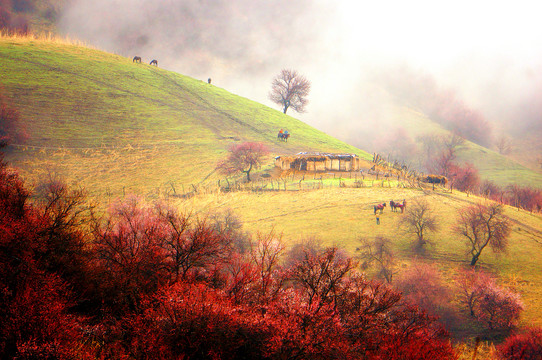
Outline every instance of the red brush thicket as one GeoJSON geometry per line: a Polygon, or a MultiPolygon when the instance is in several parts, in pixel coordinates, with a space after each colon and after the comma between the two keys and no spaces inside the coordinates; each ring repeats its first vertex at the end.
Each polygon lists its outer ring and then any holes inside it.
{"type": "Polygon", "coordinates": [[[223,226],[176,212],[162,205],[151,206],[132,196],[114,204],[102,218],[82,206],[80,193],[68,190],[55,180],[38,189],[39,201],[32,204],[21,180],[2,163],[0,175],[0,358],[106,358],[169,359],[173,358],[270,359],[294,358],[307,359],[359,358],[368,359],[451,359],[454,355],[447,334],[436,321],[417,308],[402,302],[400,294],[383,283],[369,281],[355,270],[355,262],[337,249],[307,251],[283,268],[280,259],[284,249],[275,233],[257,236],[249,251],[238,252],[230,232],[220,232],[223,226]]]}
{"type": "Polygon", "coordinates": [[[541,358],[542,350],[542,328],[533,328],[524,333],[519,334],[515,334],[506,339],[504,343],[500,345],[498,349],[502,359],[513,360],[535,360],[541,358]]]}

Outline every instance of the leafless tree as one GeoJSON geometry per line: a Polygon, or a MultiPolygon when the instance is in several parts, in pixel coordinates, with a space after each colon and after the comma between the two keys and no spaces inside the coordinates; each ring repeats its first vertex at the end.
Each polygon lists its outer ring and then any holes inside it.
{"type": "Polygon", "coordinates": [[[500,154],[507,155],[511,153],[512,149],[512,144],[511,140],[507,137],[503,135],[497,139],[495,144],[500,154]]]}
{"type": "Polygon", "coordinates": [[[474,266],[478,260],[483,250],[488,246],[495,252],[504,252],[508,244],[508,238],[511,231],[511,227],[508,219],[503,213],[503,206],[499,204],[492,204],[487,206],[480,204],[465,207],[460,211],[458,221],[455,227],[455,232],[464,237],[467,241],[469,252],[472,256],[470,265],[474,266]]]}
{"type": "Polygon", "coordinates": [[[427,238],[428,233],[438,231],[438,223],[435,215],[432,214],[432,210],[429,204],[424,200],[413,200],[412,204],[406,208],[405,215],[401,219],[401,224],[406,233],[415,235],[417,239],[415,245],[416,250],[421,250],[425,244],[429,242],[427,238]]]}
{"type": "Polygon", "coordinates": [[[272,81],[272,88],[269,97],[274,103],[281,105],[284,115],[290,107],[294,110],[299,113],[305,112],[305,108],[308,103],[307,97],[311,87],[311,82],[294,70],[283,69],[272,81]]]}
{"type": "Polygon", "coordinates": [[[389,239],[382,237],[376,237],[373,242],[363,237],[359,240],[361,245],[355,250],[359,252],[358,256],[361,261],[361,267],[365,269],[375,264],[378,276],[383,277],[387,282],[391,284],[395,273],[395,262],[396,264],[395,256],[391,248],[391,242],[389,239]]]}

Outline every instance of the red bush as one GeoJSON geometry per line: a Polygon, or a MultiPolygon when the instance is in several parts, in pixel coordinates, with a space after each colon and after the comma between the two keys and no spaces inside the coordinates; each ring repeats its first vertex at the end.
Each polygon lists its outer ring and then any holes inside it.
{"type": "Polygon", "coordinates": [[[499,352],[503,359],[512,360],[539,360],[542,356],[542,328],[533,328],[524,333],[513,335],[507,338],[503,344],[498,347],[499,352]]]}
{"type": "Polygon", "coordinates": [[[5,359],[11,358],[26,359],[36,358],[45,359],[68,359],[85,356],[81,349],[80,319],[69,312],[72,296],[68,290],[69,286],[57,275],[49,272],[42,260],[43,255],[49,248],[41,235],[47,227],[47,220],[27,202],[28,194],[19,178],[8,171],[4,164],[0,162],[0,305],[0,358],[5,359]]]}

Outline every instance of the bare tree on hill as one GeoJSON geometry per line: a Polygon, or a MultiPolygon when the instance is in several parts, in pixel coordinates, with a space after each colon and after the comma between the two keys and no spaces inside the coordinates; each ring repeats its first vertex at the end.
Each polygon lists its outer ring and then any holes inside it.
{"type": "Polygon", "coordinates": [[[305,108],[308,103],[307,97],[311,87],[311,83],[303,76],[293,70],[284,69],[273,79],[271,92],[269,94],[269,98],[274,102],[281,105],[283,113],[286,114],[287,110],[291,108],[299,113],[305,112],[305,108]]]}
{"type": "Polygon", "coordinates": [[[503,206],[499,204],[491,204],[487,206],[480,204],[466,207],[460,211],[458,221],[455,227],[455,232],[463,237],[466,241],[470,253],[472,257],[470,265],[475,266],[483,250],[488,246],[495,252],[504,252],[508,244],[508,240],[511,230],[511,226],[507,217],[503,214],[504,210],[503,206]]]}

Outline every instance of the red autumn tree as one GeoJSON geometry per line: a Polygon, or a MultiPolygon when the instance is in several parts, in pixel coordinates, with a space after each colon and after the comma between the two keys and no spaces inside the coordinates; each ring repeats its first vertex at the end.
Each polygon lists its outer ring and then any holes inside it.
{"type": "Polygon", "coordinates": [[[476,192],[479,187],[481,181],[479,175],[478,170],[471,163],[467,163],[462,166],[458,166],[454,169],[454,173],[452,174],[451,179],[455,188],[468,194],[471,193],[476,192]]]}
{"type": "Polygon", "coordinates": [[[43,236],[48,226],[48,219],[28,202],[29,194],[19,177],[7,167],[0,155],[0,305],[0,358],[5,359],[19,358],[24,359],[53,359],[86,358],[81,343],[82,339],[80,319],[69,312],[73,295],[69,290],[71,287],[49,268],[43,258],[50,248],[43,236]]]}
{"type": "Polygon", "coordinates": [[[498,348],[500,354],[502,359],[513,360],[539,360],[542,353],[542,328],[532,328],[523,333],[514,334],[507,338],[498,348]]]}
{"type": "Polygon", "coordinates": [[[514,326],[519,320],[520,315],[523,310],[523,304],[519,294],[503,287],[499,286],[494,283],[491,283],[483,289],[482,296],[479,303],[478,319],[488,324],[489,329],[508,329],[514,326]]]}
{"type": "Polygon", "coordinates": [[[166,258],[160,245],[164,234],[163,228],[157,216],[150,207],[144,206],[141,200],[135,197],[130,197],[124,201],[114,203],[104,219],[94,219],[93,226],[95,260],[94,265],[98,283],[103,299],[114,313],[122,313],[137,310],[141,296],[154,292],[160,285],[166,281],[166,258]]]}
{"type": "Polygon", "coordinates": [[[247,177],[247,181],[250,182],[250,174],[253,169],[261,166],[264,158],[269,152],[266,146],[262,143],[248,142],[243,142],[245,143],[230,146],[229,153],[227,158],[219,162],[217,166],[217,169],[224,174],[229,175],[240,173],[245,173],[247,177]]]}
{"type": "Polygon", "coordinates": [[[208,276],[211,269],[217,266],[231,256],[232,244],[230,237],[231,233],[227,231],[219,231],[209,223],[207,219],[193,219],[190,215],[179,214],[176,210],[162,206],[156,208],[156,221],[161,228],[161,237],[157,243],[162,250],[162,255],[166,258],[165,265],[169,274],[169,282],[173,283],[181,279],[185,280],[202,272],[205,268],[208,276]]]}
{"type": "Polygon", "coordinates": [[[471,316],[482,322],[486,323],[490,329],[508,329],[516,324],[523,309],[523,304],[519,295],[511,290],[498,285],[492,277],[482,271],[474,269],[461,270],[456,282],[459,289],[462,302],[467,305],[471,316]]]}
{"type": "Polygon", "coordinates": [[[422,309],[432,316],[437,316],[441,322],[449,327],[453,326],[457,317],[450,305],[451,296],[451,292],[444,282],[437,268],[430,264],[418,262],[399,274],[393,286],[402,292],[403,300],[422,309]]]}

